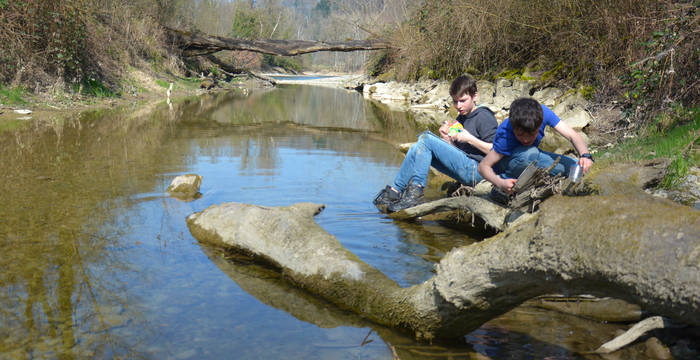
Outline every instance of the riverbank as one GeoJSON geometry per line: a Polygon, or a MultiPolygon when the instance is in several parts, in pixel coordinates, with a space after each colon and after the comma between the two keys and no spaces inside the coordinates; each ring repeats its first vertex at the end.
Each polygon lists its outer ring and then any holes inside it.
{"type": "MultiPolygon", "coordinates": [[[[552,109],[587,141],[593,154],[600,159],[599,167],[607,162],[646,160],[657,157],[680,157],[673,152],[661,153],[647,145],[640,144],[634,155],[626,154],[618,155],[617,145],[627,142],[641,142],[636,129],[624,118],[622,110],[615,104],[596,104],[587,100],[587,89],[564,89],[541,85],[535,77],[528,75],[525,80],[520,78],[508,79],[502,78],[493,82],[478,80],[479,105],[490,107],[500,122],[506,117],[510,102],[519,96],[531,96],[552,109]]],[[[166,79],[135,71],[129,76],[133,79],[138,79],[139,86],[123,92],[118,96],[88,96],[58,92],[49,92],[23,97],[11,104],[0,103],[0,129],[15,128],[32,119],[49,119],[59,117],[69,117],[83,111],[124,106],[146,106],[182,97],[193,96],[214,92],[239,90],[248,93],[254,90],[271,86],[265,80],[251,76],[225,77],[175,78],[166,79]]],[[[408,83],[378,81],[363,74],[319,73],[308,73],[297,75],[278,73],[264,73],[260,76],[273,79],[278,84],[302,84],[340,88],[362,92],[364,98],[386,107],[391,111],[409,111],[417,122],[428,128],[436,128],[442,121],[456,117],[448,94],[449,82],[437,80],[408,83]]],[[[656,187],[645,190],[652,195],[661,198],[666,198],[700,209],[700,168],[694,156],[685,156],[689,161],[673,174],[675,179],[668,180],[663,188],[656,187]]],[[[570,143],[551,130],[544,139],[542,146],[547,150],[559,153],[573,153],[570,143]]],[[[673,146],[683,148],[686,154],[695,151],[692,142],[697,141],[697,137],[689,143],[687,139],[673,146]]],[[[697,131],[697,124],[694,129],[691,123],[689,131],[697,131]]],[[[689,116],[699,116],[691,111],[689,116]]]]}
{"type": "Polygon", "coordinates": [[[109,92],[99,96],[82,94],[79,90],[72,93],[57,88],[53,90],[32,94],[25,91],[15,90],[14,96],[0,97],[0,130],[9,122],[15,123],[35,119],[48,119],[53,117],[66,116],[84,111],[113,108],[121,106],[141,106],[189,96],[195,96],[207,93],[238,90],[245,91],[256,88],[261,88],[271,86],[262,80],[242,75],[238,77],[213,77],[187,78],[154,74],[148,74],[135,70],[126,76],[134,83],[139,85],[124,85],[124,90],[117,94],[109,92]]]}

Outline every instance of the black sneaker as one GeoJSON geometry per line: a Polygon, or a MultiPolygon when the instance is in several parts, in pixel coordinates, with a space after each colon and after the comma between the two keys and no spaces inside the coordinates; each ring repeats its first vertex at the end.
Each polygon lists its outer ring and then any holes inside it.
{"type": "Polygon", "coordinates": [[[409,183],[402,193],[401,198],[397,201],[390,204],[387,209],[389,213],[398,211],[421,204],[424,200],[423,187],[412,183],[409,183]]]}
{"type": "Polygon", "coordinates": [[[400,198],[400,194],[392,189],[391,186],[388,185],[378,193],[375,197],[373,203],[380,211],[385,212],[387,211],[387,207],[392,203],[398,201],[400,198]]]}

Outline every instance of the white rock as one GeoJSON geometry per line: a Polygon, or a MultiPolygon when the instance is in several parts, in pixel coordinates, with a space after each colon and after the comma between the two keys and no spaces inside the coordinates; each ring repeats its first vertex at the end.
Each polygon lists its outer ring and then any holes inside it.
{"type": "Polygon", "coordinates": [[[22,114],[24,115],[31,114],[32,112],[31,110],[25,109],[15,109],[14,112],[18,114],[22,114]]]}
{"type": "Polygon", "coordinates": [[[516,92],[513,88],[498,88],[496,95],[493,100],[493,105],[500,109],[509,109],[512,102],[517,98],[521,96],[520,94],[516,92]]]}
{"type": "Polygon", "coordinates": [[[181,175],[174,178],[169,186],[168,185],[167,191],[173,196],[179,198],[186,198],[195,197],[199,193],[199,189],[202,181],[202,176],[195,174],[187,174],[185,175],[181,175]]]}
{"type": "Polygon", "coordinates": [[[567,112],[559,118],[575,130],[580,130],[582,129],[593,121],[592,117],[587,111],[580,107],[576,107],[574,110],[567,112]]]}
{"type": "Polygon", "coordinates": [[[514,79],[512,83],[512,87],[516,92],[520,94],[520,96],[524,96],[525,97],[530,96],[530,92],[532,88],[534,83],[535,83],[534,80],[528,80],[514,79]]]}
{"type": "Polygon", "coordinates": [[[556,114],[562,114],[572,109],[577,106],[580,107],[585,107],[587,104],[587,102],[580,93],[570,93],[563,96],[559,99],[559,103],[552,109],[556,114]]]}
{"type": "Polygon", "coordinates": [[[544,105],[550,108],[554,107],[557,99],[563,95],[563,91],[560,89],[552,87],[549,87],[538,91],[534,93],[532,97],[539,102],[544,105]]]}
{"type": "Polygon", "coordinates": [[[494,84],[488,81],[482,80],[477,81],[477,91],[479,95],[478,98],[478,104],[488,104],[493,102],[494,94],[496,89],[494,84]]]}

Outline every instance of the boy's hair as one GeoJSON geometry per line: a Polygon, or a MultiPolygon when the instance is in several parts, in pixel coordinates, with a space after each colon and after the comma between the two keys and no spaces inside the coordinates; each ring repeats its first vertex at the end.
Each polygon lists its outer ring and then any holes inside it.
{"type": "Polygon", "coordinates": [[[460,97],[466,94],[473,97],[477,91],[477,87],[476,83],[473,78],[468,75],[462,75],[453,80],[451,84],[449,92],[452,97],[460,97]]]}
{"type": "Polygon", "coordinates": [[[510,123],[514,130],[516,129],[528,133],[532,133],[538,130],[543,121],[543,110],[539,103],[535,99],[529,98],[518,98],[512,102],[509,112],[510,123]]]}

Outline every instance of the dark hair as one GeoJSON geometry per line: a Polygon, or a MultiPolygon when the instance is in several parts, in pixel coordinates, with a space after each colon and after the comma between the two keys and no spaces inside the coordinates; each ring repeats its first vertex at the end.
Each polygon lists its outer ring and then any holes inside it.
{"type": "Polygon", "coordinates": [[[509,112],[510,123],[514,130],[516,129],[528,133],[532,133],[539,129],[543,121],[543,111],[541,105],[535,99],[529,98],[518,98],[512,102],[509,112]]]}
{"type": "Polygon", "coordinates": [[[476,83],[473,78],[468,75],[462,75],[453,80],[451,84],[449,92],[452,97],[460,97],[466,94],[473,97],[477,91],[477,87],[476,83]]]}

